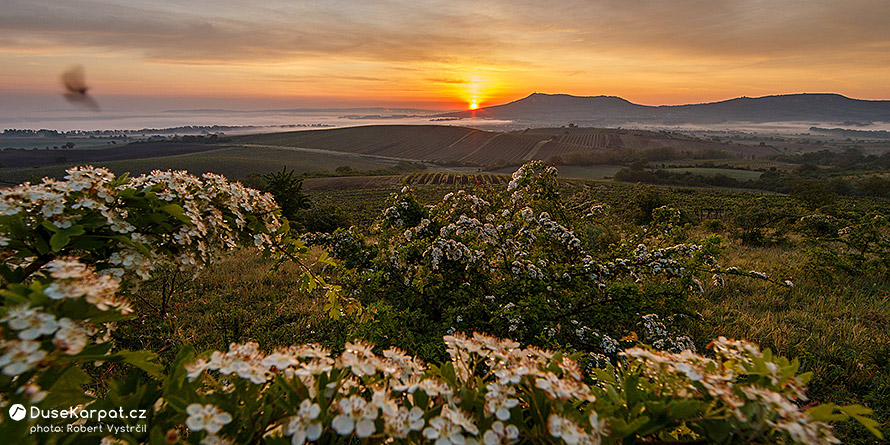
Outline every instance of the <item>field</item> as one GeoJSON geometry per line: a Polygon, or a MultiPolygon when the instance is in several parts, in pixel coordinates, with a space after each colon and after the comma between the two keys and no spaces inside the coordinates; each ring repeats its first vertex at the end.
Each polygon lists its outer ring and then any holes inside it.
{"type": "MultiPolygon", "coordinates": [[[[611,177],[619,169],[612,166],[648,158],[652,167],[669,167],[675,172],[689,172],[710,175],[720,173],[742,181],[758,178],[756,171],[775,169],[785,172],[795,170],[799,164],[773,160],[781,151],[766,145],[734,142],[728,138],[702,137],[678,133],[635,130],[572,127],[530,129],[512,132],[493,132],[461,127],[430,125],[378,125],[371,126],[247,135],[228,138],[224,144],[218,143],[185,142],[184,138],[162,141],[148,141],[86,149],[81,147],[44,150],[8,149],[0,151],[0,182],[10,185],[32,178],[46,176],[60,177],[62,171],[69,166],[87,164],[108,166],[112,171],[142,173],[157,168],[186,169],[193,172],[216,171],[234,179],[244,179],[248,174],[270,172],[286,166],[300,173],[319,172],[343,166],[365,171],[390,167],[401,161],[422,163],[429,172],[456,173],[473,173],[479,170],[506,173],[530,159],[563,164],[563,177],[583,179],[601,179],[611,177]],[[739,168],[723,169],[724,164],[739,168]]],[[[798,151],[809,152],[823,149],[840,150],[850,148],[842,145],[830,147],[819,141],[796,141],[798,151]]],[[[47,142],[45,138],[33,137],[34,144],[47,142]]]]}
{"type": "Polygon", "coordinates": [[[755,180],[761,176],[761,172],[745,170],[720,168],[668,168],[667,170],[671,172],[682,173],[688,172],[694,174],[709,176],[720,174],[743,181],[751,180],[755,180]]]}
{"type": "Polygon", "coordinates": [[[587,128],[554,128],[532,129],[518,132],[500,133],[458,127],[438,126],[404,126],[390,125],[318,130],[235,137],[234,143],[315,148],[397,158],[432,161],[468,162],[485,165],[504,163],[515,165],[528,160],[544,160],[571,153],[637,151],[665,147],[671,147],[682,153],[705,149],[720,150],[746,157],[766,155],[776,153],[772,149],[749,145],[722,143],[661,132],[587,128]]]}
{"type": "Polygon", "coordinates": [[[141,159],[189,154],[222,149],[222,146],[197,144],[142,142],[116,147],[107,147],[95,149],[24,150],[3,150],[0,154],[0,161],[4,167],[12,168],[29,167],[37,167],[55,164],[86,164],[98,162],[141,159]]]}
{"type": "Polygon", "coordinates": [[[491,184],[504,184],[510,181],[509,176],[503,175],[489,174],[434,173],[414,172],[401,178],[402,183],[410,185],[441,185],[470,186],[491,184]]]}
{"type": "MultiPolygon", "coordinates": [[[[252,174],[263,174],[281,170],[284,166],[299,173],[331,169],[340,166],[349,166],[358,170],[385,168],[395,165],[396,161],[363,157],[342,153],[322,153],[284,148],[238,147],[224,148],[216,147],[196,153],[135,159],[95,162],[95,166],[103,166],[119,174],[126,172],[133,174],[147,173],[156,169],[186,170],[194,174],[214,172],[233,179],[243,179],[252,174]]],[[[23,182],[32,177],[61,177],[65,169],[73,164],[61,164],[56,166],[32,168],[12,168],[2,169],[3,180],[6,184],[23,182]]]]}

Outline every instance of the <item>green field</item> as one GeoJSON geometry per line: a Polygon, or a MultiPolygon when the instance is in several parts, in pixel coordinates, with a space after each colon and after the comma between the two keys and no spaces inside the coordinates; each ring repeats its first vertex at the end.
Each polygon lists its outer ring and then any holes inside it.
{"type": "Polygon", "coordinates": [[[684,173],[688,172],[692,174],[707,176],[713,176],[720,174],[742,181],[751,180],[755,180],[761,176],[762,172],[756,171],[743,170],[719,168],[707,168],[695,167],[693,168],[667,168],[666,170],[676,173],[684,173]]]}
{"type": "MultiPolygon", "coordinates": [[[[281,148],[234,147],[205,152],[174,156],[103,162],[94,165],[106,167],[118,174],[129,172],[133,174],[147,173],[155,169],[166,170],[185,170],[197,175],[206,172],[215,172],[232,179],[242,179],[251,174],[263,174],[279,170],[286,166],[298,173],[326,170],[332,170],[339,166],[348,166],[358,170],[365,170],[392,167],[396,161],[360,157],[352,154],[323,153],[281,148]]],[[[3,182],[20,183],[32,177],[61,177],[70,165],[61,165],[48,167],[3,169],[3,182]]]]}
{"type": "MultiPolygon", "coordinates": [[[[559,177],[574,179],[597,180],[609,178],[616,172],[622,168],[622,166],[610,165],[577,166],[561,165],[558,167],[559,177]]],[[[506,167],[491,171],[499,174],[512,174],[516,167],[506,167]]]]}

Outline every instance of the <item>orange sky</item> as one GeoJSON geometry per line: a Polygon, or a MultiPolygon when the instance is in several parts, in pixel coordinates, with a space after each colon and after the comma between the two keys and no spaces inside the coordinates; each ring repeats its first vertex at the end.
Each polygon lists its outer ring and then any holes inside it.
{"type": "Polygon", "coordinates": [[[292,107],[394,106],[429,108],[466,108],[474,99],[482,106],[506,102],[537,92],[620,96],[637,103],[656,105],[714,101],[735,97],[804,92],[834,92],[862,99],[890,99],[890,2],[883,0],[724,0],[470,1],[288,1],[280,0],[218,1],[6,0],[0,15],[0,92],[23,99],[60,92],[59,73],[75,64],[84,66],[94,95],[123,104],[151,103],[160,108],[231,105],[227,108],[254,109],[292,107]]]}

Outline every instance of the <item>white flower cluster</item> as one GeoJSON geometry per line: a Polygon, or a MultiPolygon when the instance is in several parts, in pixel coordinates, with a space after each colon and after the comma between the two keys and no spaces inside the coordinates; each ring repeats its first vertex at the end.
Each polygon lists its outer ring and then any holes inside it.
{"type": "MultiPolygon", "coordinates": [[[[106,168],[76,167],[68,170],[64,181],[46,178],[37,184],[28,183],[0,190],[0,215],[22,215],[26,226],[36,228],[47,222],[59,229],[67,229],[80,224],[123,236],[122,240],[109,237],[109,243],[117,243],[107,265],[101,267],[98,272],[119,277],[130,271],[145,280],[155,265],[163,259],[158,253],[163,245],[179,252],[172,260],[181,265],[197,265],[210,260],[216,251],[234,248],[243,234],[257,231],[249,226],[248,214],[257,219],[266,232],[273,233],[282,225],[276,214],[278,208],[272,196],[228,181],[222,176],[208,173],[199,178],[182,171],[159,171],[133,178],[117,178],[106,168]],[[138,192],[170,203],[166,210],[175,215],[181,208],[183,221],[171,232],[140,231],[137,221],[144,216],[141,211],[127,206],[138,192]],[[134,244],[147,246],[144,250],[133,248],[134,244]],[[97,222],[93,217],[98,213],[103,219],[97,222]]],[[[272,240],[264,233],[254,233],[254,242],[260,249],[269,248],[272,240]]],[[[10,241],[4,236],[4,245],[10,241]]]]}
{"type": "Polygon", "coordinates": [[[436,239],[432,245],[424,252],[424,257],[429,257],[432,269],[438,269],[443,258],[453,261],[465,261],[468,269],[470,264],[474,263],[484,254],[480,251],[471,249],[461,242],[451,239],[436,239]]]}
{"type": "Polygon", "coordinates": [[[642,317],[643,339],[646,344],[652,345],[655,349],[676,352],[687,350],[694,352],[696,351],[694,343],[688,336],[680,335],[673,331],[668,329],[666,325],[662,322],[657,314],[647,314],[642,317]]]}
{"type": "Polygon", "coordinates": [[[566,245],[570,249],[578,249],[580,246],[580,241],[572,231],[553,220],[552,220],[548,212],[542,212],[540,215],[538,220],[539,228],[550,233],[553,237],[566,245]]]}
{"type": "Polygon", "coordinates": [[[643,244],[639,244],[637,248],[633,253],[633,265],[643,265],[651,270],[651,274],[660,274],[664,273],[668,276],[680,276],[686,271],[679,259],[684,259],[701,250],[701,246],[694,244],[680,244],[665,248],[649,251],[648,247],[643,244]]]}
{"type": "MultiPolygon", "coordinates": [[[[258,385],[271,384],[278,375],[309,388],[309,397],[300,401],[293,415],[285,419],[281,432],[298,444],[317,439],[327,429],[341,436],[406,438],[411,432],[418,432],[426,439],[442,444],[491,444],[510,443],[520,438],[517,424],[523,417],[513,415],[514,410],[521,409],[518,392],[536,388],[555,401],[565,401],[566,409],[575,410],[573,401],[592,402],[596,400],[591,389],[583,381],[577,362],[548,351],[532,347],[523,349],[515,342],[478,334],[471,337],[457,334],[444,337],[460,385],[475,385],[477,365],[483,363],[488,367],[490,377],[480,389],[484,398],[484,415],[491,427],[484,431],[480,430],[478,420],[460,408],[462,399],[452,385],[432,375],[423,363],[395,348],[387,349],[381,357],[373,353],[370,345],[362,342],[348,343],[338,358],[314,344],[278,349],[269,354],[261,353],[256,343],[232,344],[227,352],[214,351],[209,356],[185,365],[190,382],[207,372],[214,371],[231,378],[235,376],[258,385]],[[415,405],[417,391],[423,391],[434,404],[424,406],[415,405]],[[316,398],[323,394],[330,401],[329,410],[323,412],[316,398]],[[341,376],[339,380],[331,380],[331,376],[341,376]]],[[[598,443],[606,427],[593,413],[588,424],[576,423],[564,414],[553,413],[560,416],[559,428],[550,428],[553,438],[561,438],[567,443],[598,443]]],[[[205,431],[214,435],[232,419],[214,405],[189,405],[187,425],[192,431],[205,431]]]]}
{"type": "MultiPolygon", "coordinates": [[[[794,400],[806,400],[804,383],[800,378],[779,368],[775,363],[762,361],[763,355],[757,346],[744,341],[729,340],[721,336],[711,344],[720,362],[706,358],[687,350],[679,353],[660,352],[641,348],[631,348],[622,353],[632,365],[638,363],[644,365],[649,376],[662,387],[660,391],[685,399],[717,399],[723,409],[740,423],[751,422],[764,422],[766,427],[785,434],[797,443],[839,443],[826,423],[813,420],[795,404],[794,400]],[[744,376],[757,368],[756,360],[766,364],[765,368],[773,387],[780,388],[782,392],[752,383],[744,376]],[[768,413],[766,416],[751,418],[745,413],[768,413]],[[752,404],[761,405],[757,408],[752,408],[752,404]]],[[[749,424],[752,429],[758,426],[749,424]]]]}
{"type": "MultiPolygon", "coordinates": [[[[0,349],[4,350],[0,358],[0,367],[4,375],[17,376],[35,369],[54,352],[66,355],[77,355],[86,347],[91,338],[97,343],[107,342],[112,325],[97,325],[86,320],[73,320],[67,317],[58,318],[41,306],[33,306],[27,302],[6,309],[5,315],[0,321],[7,328],[0,331],[12,334],[13,338],[0,339],[0,349]]],[[[41,291],[51,301],[69,299],[82,299],[100,311],[111,311],[126,315],[132,311],[127,300],[117,296],[118,283],[107,276],[97,276],[90,268],[73,258],[63,258],[49,262],[47,268],[53,281],[41,291]]]]}
{"type": "Polygon", "coordinates": [[[468,193],[462,189],[458,191],[446,194],[443,198],[443,203],[448,203],[446,214],[455,216],[467,213],[478,215],[490,208],[491,203],[473,194],[468,193]]]}

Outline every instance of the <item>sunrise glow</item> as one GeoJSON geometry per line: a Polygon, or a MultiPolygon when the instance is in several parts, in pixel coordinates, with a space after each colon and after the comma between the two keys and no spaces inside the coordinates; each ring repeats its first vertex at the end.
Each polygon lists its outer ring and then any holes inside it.
{"type": "Polygon", "coordinates": [[[475,110],[480,107],[476,101],[472,101],[474,102],[470,103],[469,107],[471,110],[475,110]]]}
{"type": "Polygon", "coordinates": [[[178,107],[256,109],[309,107],[377,106],[455,109],[513,101],[534,92],[619,96],[646,105],[678,104],[722,100],[734,97],[805,92],[835,92],[861,99],[889,99],[890,29],[882,18],[890,16],[890,3],[864,0],[808,2],[806,8],[792,0],[744,3],[679,1],[688,7],[669,2],[642,2],[632,7],[605,1],[534,4],[494,0],[490,2],[395,0],[387,4],[261,0],[262,8],[227,2],[225,7],[206,8],[206,4],[96,0],[87,9],[79,2],[49,0],[42,2],[14,2],[4,6],[5,26],[0,28],[0,59],[5,67],[0,79],[0,101],[10,109],[33,105],[38,97],[53,98],[48,110],[62,106],[58,76],[71,65],[83,65],[93,94],[107,103],[137,109],[139,104],[165,109],[178,107]],[[691,17],[688,8],[703,8],[691,17]]]}

